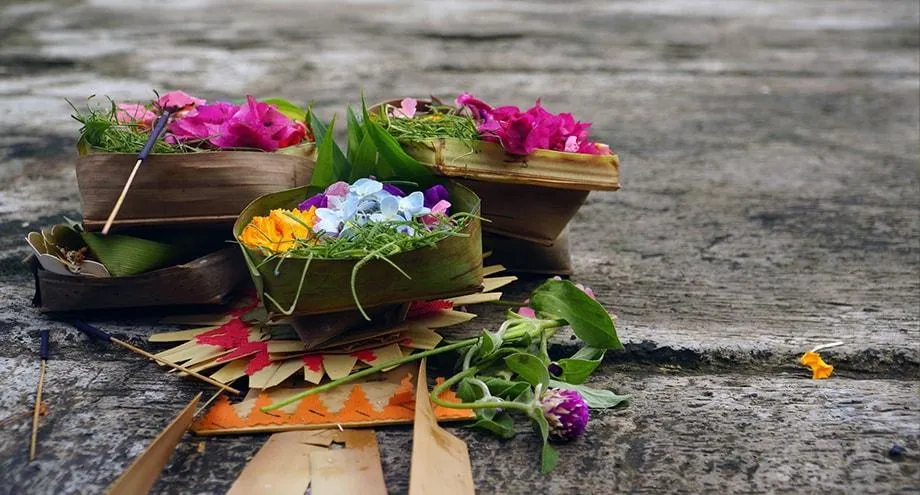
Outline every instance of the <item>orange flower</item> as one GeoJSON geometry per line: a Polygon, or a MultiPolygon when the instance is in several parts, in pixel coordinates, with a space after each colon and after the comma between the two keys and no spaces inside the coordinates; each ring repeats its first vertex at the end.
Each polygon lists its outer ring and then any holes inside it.
{"type": "Polygon", "coordinates": [[[803,365],[810,367],[813,373],[813,379],[825,379],[830,377],[833,371],[833,366],[825,363],[819,354],[813,351],[806,352],[801,358],[799,362],[803,365]]]}
{"type": "Polygon", "coordinates": [[[276,252],[286,252],[295,246],[295,239],[310,239],[313,235],[312,227],[316,222],[315,207],[311,207],[308,211],[275,209],[270,212],[269,216],[261,217],[254,217],[241,233],[240,240],[249,247],[260,247],[276,252]]]}

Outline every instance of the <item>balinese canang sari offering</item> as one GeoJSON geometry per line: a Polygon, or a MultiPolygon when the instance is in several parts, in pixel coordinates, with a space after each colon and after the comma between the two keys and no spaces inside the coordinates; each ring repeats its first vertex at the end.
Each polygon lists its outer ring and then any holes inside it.
{"type": "Polygon", "coordinates": [[[428,166],[439,175],[460,179],[483,199],[483,217],[491,221],[483,226],[487,233],[502,236],[493,243],[487,240],[500,260],[511,268],[556,273],[568,273],[567,242],[559,237],[591,190],[615,190],[619,188],[619,160],[608,145],[595,141],[589,134],[590,123],[578,121],[569,113],[551,113],[539,100],[531,108],[523,110],[514,106],[492,106],[465,92],[450,105],[437,100],[418,100],[410,98],[388,102],[375,107],[373,115],[410,155],[428,166]],[[534,243],[555,249],[531,249],[525,244],[534,243]],[[502,252],[507,245],[516,255],[504,257],[502,252]],[[510,243],[503,238],[519,239],[526,243],[510,243]],[[533,256],[521,256],[519,252],[528,252],[533,256]]]}
{"type": "Polygon", "coordinates": [[[403,152],[397,142],[369,117],[360,122],[349,112],[349,143],[358,142],[357,149],[350,145],[347,157],[332,141],[332,127],[323,131],[318,150],[316,170],[311,186],[263,196],[246,208],[235,225],[235,233],[242,246],[268,311],[290,315],[318,314],[358,309],[366,318],[365,308],[422,299],[450,297],[479,291],[482,279],[482,260],[478,197],[465,187],[451,182],[437,183],[430,171],[403,152]]]}
{"type": "Polygon", "coordinates": [[[305,111],[284,100],[258,100],[250,95],[238,103],[223,101],[210,102],[174,90],[149,103],[128,103],[90,104],[84,109],[75,109],[74,118],[82,124],[78,146],[81,156],[77,164],[77,176],[83,208],[84,225],[88,230],[98,229],[110,213],[140,151],[144,147],[159,116],[168,114],[165,131],[153,144],[152,153],[136,177],[115,221],[115,227],[190,224],[230,224],[247,203],[266,193],[307,184],[312,170],[313,138],[305,111]]]}

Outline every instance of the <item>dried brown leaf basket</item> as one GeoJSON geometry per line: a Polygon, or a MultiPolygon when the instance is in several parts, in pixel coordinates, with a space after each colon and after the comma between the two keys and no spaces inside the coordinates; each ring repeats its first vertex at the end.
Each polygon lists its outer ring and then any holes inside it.
{"type": "MultiPolygon", "coordinates": [[[[440,175],[458,179],[473,190],[482,200],[482,216],[491,222],[483,224],[484,231],[551,246],[580,207],[591,190],[604,190],[611,191],[619,189],[619,158],[615,155],[604,156],[541,150],[522,156],[508,154],[499,144],[481,141],[468,142],[447,138],[439,138],[401,144],[408,154],[433,169],[440,175]]],[[[386,104],[399,106],[399,99],[374,106],[374,111],[386,104]]],[[[423,111],[430,101],[419,100],[419,109],[423,111]]]]}
{"type": "MultiPolygon", "coordinates": [[[[262,195],[307,184],[312,176],[314,148],[313,143],[297,147],[296,153],[268,153],[253,151],[223,151],[150,155],[141,168],[114,223],[115,227],[177,225],[231,225],[246,205],[262,195]]],[[[79,157],[76,167],[77,181],[81,198],[84,227],[88,230],[98,230],[103,226],[135,163],[137,156],[126,153],[92,153],[79,157]]]]}
{"type": "Polygon", "coordinates": [[[238,249],[231,246],[182,264],[149,272],[135,276],[98,278],[81,276],[57,275],[41,268],[34,256],[30,260],[36,283],[36,292],[32,303],[44,311],[64,311],[180,305],[217,304],[224,302],[226,297],[246,279],[246,268],[238,249]]]}

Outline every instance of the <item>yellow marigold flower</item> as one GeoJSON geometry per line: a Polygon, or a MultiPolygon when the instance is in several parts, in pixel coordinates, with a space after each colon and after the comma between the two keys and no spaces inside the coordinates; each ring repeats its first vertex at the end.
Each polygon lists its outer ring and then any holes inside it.
{"type": "Polygon", "coordinates": [[[254,217],[241,233],[240,240],[246,245],[252,247],[261,247],[277,252],[285,252],[294,247],[296,239],[308,239],[314,235],[311,228],[316,222],[315,207],[311,207],[308,211],[275,209],[271,211],[267,217],[254,217]]]}
{"type": "Polygon", "coordinates": [[[833,371],[833,366],[825,363],[819,354],[813,351],[808,351],[800,358],[800,363],[811,368],[813,375],[812,379],[825,379],[830,377],[833,371]]]}

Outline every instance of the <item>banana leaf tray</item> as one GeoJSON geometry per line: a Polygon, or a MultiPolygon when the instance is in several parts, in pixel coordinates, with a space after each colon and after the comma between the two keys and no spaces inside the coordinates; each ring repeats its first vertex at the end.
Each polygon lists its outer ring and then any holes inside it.
{"type": "MultiPolygon", "coordinates": [[[[231,225],[245,206],[255,199],[268,193],[309,184],[314,166],[314,145],[310,143],[285,152],[268,153],[253,151],[221,151],[150,155],[140,169],[113,225],[117,228],[145,226],[216,225],[231,225]]],[[[101,230],[136,161],[136,155],[125,153],[106,153],[90,152],[80,157],[75,167],[82,207],[83,225],[88,231],[101,230]]]]}
{"type": "MultiPolygon", "coordinates": [[[[506,152],[500,144],[483,141],[464,141],[448,138],[435,138],[422,141],[399,143],[409,155],[431,168],[439,175],[460,180],[482,199],[482,217],[490,221],[482,226],[485,231],[550,246],[555,242],[592,190],[614,191],[619,189],[619,159],[617,155],[593,155],[545,150],[538,150],[524,156],[513,155],[506,152]]],[[[375,105],[373,112],[387,104],[399,107],[400,99],[375,105]]],[[[424,112],[431,101],[419,100],[419,110],[424,112]]]]}
{"type": "MultiPolygon", "coordinates": [[[[384,260],[372,260],[363,265],[357,273],[355,283],[357,297],[364,309],[422,299],[439,299],[475,293],[481,290],[483,276],[482,235],[479,217],[471,217],[462,231],[463,236],[447,237],[432,247],[422,248],[388,257],[412,278],[406,278],[384,260]]],[[[265,260],[269,257],[258,249],[250,248],[240,243],[242,250],[258,293],[269,312],[302,315],[324,314],[358,309],[351,288],[352,271],[359,260],[336,260],[314,259],[309,261],[301,258],[286,258],[279,264],[278,260],[265,260]],[[305,280],[298,296],[298,290],[302,276],[305,280]],[[266,296],[278,303],[270,302],[266,296]]],[[[301,187],[264,196],[251,203],[242,213],[234,226],[234,235],[238,241],[242,232],[254,216],[264,215],[275,208],[292,209],[315,191],[308,187],[301,187]]],[[[448,183],[453,211],[480,215],[480,200],[469,188],[456,183],[448,183]]]]}
{"type": "Polygon", "coordinates": [[[238,249],[230,246],[182,264],[128,277],[95,277],[59,275],[43,269],[33,255],[29,260],[36,283],[33,305],[47,312],[182,305],[221,304],[234,289],[247,281],[246,268],[238,249]]]}

